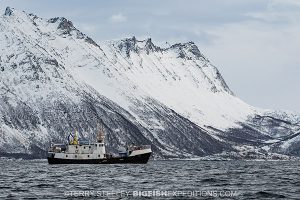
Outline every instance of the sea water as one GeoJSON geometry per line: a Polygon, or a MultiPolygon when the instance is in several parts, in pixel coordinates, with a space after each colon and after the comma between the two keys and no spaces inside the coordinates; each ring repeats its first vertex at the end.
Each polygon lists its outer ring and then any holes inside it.
{"type": "Polygon", "coordinates": [[[131,164],[105,165],[49,165],[46,160],[0,159],[1,172],[0,181],[0,199],[112,199],[276,199],[280,198],[285,199],[300,199],[300,161],[186,161],[149,161],[148,164],[138,165],[131,164]]]}

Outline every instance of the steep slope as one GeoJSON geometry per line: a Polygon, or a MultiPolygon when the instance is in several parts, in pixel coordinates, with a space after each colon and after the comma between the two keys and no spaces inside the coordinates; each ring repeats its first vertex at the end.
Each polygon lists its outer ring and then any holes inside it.
{"type": "Polygon", "coordinates": [[[275,152],[299,156],[299,118],[291,114],[261,110],[248,105],[232,93],[216,68],[201,53],[194,43],[175,44],[167,48],[155,46],[150,39],[139,41],[134,37],[116,41],[108,41],[98,44],[75,28],[72,22],[62,17],[45,20],[34,15],[8,8],[0,19],[0,96],[0,150],[2,155],[19,153],[33,156],[42,155],[50,142],[63,142],[68,133],[78,129],[82,138],[93,139],[97,123],[104,124],[107,134],[107,144],[113,152],[120,146],[131,143],[152,144],[156,157],[184,157],[203,156],[228,152],[240,152],[242,147],[251,146],[258,151],[275,152]]]}
{"type": "Polygon", "coordinates": [[[191,42],[183,44],[176,44],[164,49],[155,46],[150,39],[143,41],[138,41],[135,37],[123,40],[105,43],[101,45],[109,59],[113,62],[115,67],[122,73],[122,76],[134,84],[136,90],[141,90],[145,92],[147,96],[154,98],[173,109],[175,111],[199,125],[210,125],[225,129],[235,125],[235,121],[245,120],[248,115],[255,110],[234,96],[228,87],[218,71],[200,52],[195,44],[191,42]]]}

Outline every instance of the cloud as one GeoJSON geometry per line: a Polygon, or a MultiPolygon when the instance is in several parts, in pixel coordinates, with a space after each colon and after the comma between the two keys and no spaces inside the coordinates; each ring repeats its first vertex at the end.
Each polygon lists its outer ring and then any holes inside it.
{"type": "Polygon", "coordinates": [[[118,14],[113,15],[110,17],[110,21],[114,23],[121,23],[126,21],[127,19],[128,18],[121,13],[118,14]]]}
{"type": "Polygon", "coordinates": [[[300,6],[300,4],[299,0],[271,0],[270,5],[273,6],[278,6],[276,5],[281,6],[290,6],[288,5],[296,6],[300,6]]]}
{"type": "Polygon", "coordinates": [[[79,30],[83,31],[85,33],[90,33],[88,34],[95,33],[98,31],[98,26],[97,26],[93,24],[82,23],[78,24],[78,26],[79,30]]]}
{"type": "Polygon", "coordinates": [[[253,105],[266,108],[294,110],[300,112],[300,105],[299,107],[300,96],[298,91],[300,68],[300,62],[298,55],[300,44],[300,39],[298,35],[300,34],[299,21],[300,17],[296,13],[293,15],[280,9],[277,10],[273,9],[263,13],[257,12],[255,18],[242,22],[224,24],[220,26],[207,29],[208,34],[216,36],[210,38],[214,41],[210,43],[202,43],[200,45],[204,52],[220,70],[230,87],[236,94],[247,102],[253,105]],[[298,23],[295,23],[296,20],[298,17],[298,23]],[[256,16],[260,16],[258,21],[256,16]],[[283,18],[286,23],[282,23],[283,18]]]}

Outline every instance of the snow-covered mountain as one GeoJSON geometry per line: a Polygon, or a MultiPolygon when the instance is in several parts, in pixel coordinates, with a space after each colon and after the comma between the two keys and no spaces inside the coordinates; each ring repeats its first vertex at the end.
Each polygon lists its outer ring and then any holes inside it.
{"type": "Polygon", "coordinates": [[[236,97],[226,84],[218,70],[199,50],[193,42],[175,44],[164,48],[154,45],[151,39],[139,40],[134,37],[120,40],[97,43],[74,27],[72,22],[62,17],[46,20],[18,10],[7,8],[4,15],[0,17],[0,155],[41,157],[45,155],[45,151],[51,142],[63,142],[69,133],[78,130],[82,138],[94,140],[98,122],[103,124],[107,134],[107,145],[113,151],[126,144],[132,143],[151,144],[156,157],[194,157],[214,155],[238,158],[263,158],[286,157],[282,155],[300,156],[300,117],[291,113],[265,110],[253,107],[236,97]]]}

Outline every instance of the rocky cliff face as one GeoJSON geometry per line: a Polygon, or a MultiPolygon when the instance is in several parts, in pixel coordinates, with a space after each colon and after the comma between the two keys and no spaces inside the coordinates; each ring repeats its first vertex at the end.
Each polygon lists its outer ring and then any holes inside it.
{"type": "Polygon", "coordinates": [[[165,48],[154,45],[151,39],[139,40],[134,37],[115,41],[106,41],[98,44],[75,27],[72,22],[62,17],[46,20],[24,12],[8,8],[0,19],[0,154],[12,156],[43,157],[49,144],[65,142],[67,134],[77,129],[81,138],[94,140],[98,122],[103,124],[107,135],[107,146],[113,152],[121,146],[132,143],[141,144],[151,144],[154,151],[154,157],[165,158],[169,157],[182,158],[214,155],[223,157],[238,158],[287,158],[286,155],[300,156],[300,118],[292,113],[264,110],[253,107],[240,100],[228,87],[217,69],[199,50],[193,42],[175,44],[165,48]]]}

